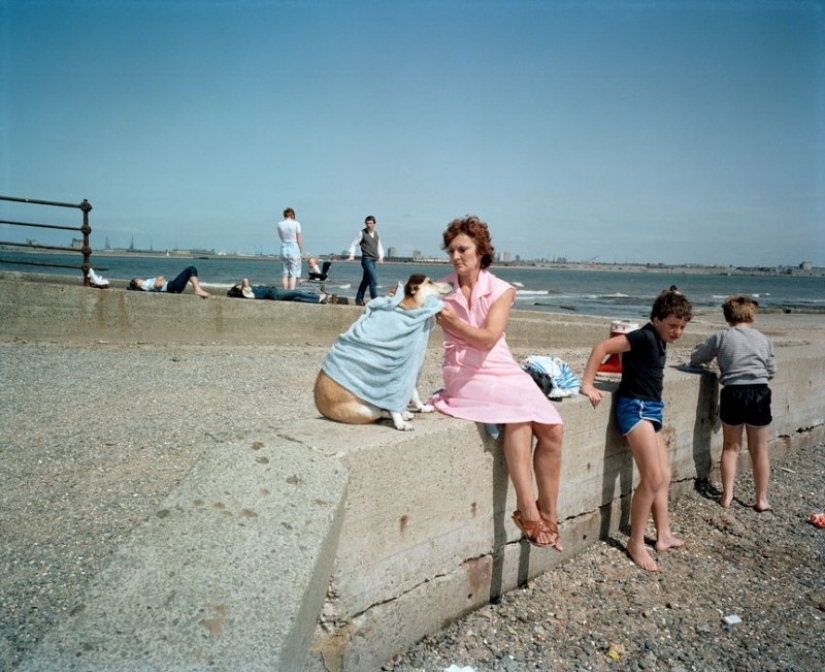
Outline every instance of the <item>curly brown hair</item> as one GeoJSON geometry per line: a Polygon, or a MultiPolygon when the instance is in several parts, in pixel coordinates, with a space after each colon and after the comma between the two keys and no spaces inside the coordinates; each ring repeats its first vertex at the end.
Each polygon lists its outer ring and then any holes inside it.
{"type": "Polygon", "coordinates": [[[655,318],[663,320],[672,315],[687,322],[691,320],[693,316],[693,308],[691,302],[673,285],[667,290],[662,291],[654,302],[650,316],[651,321],[655,318]]]}
{"type": "Polygon", "coordinates": [[[442,249],[446,251],[454,239],[461,234],[467,235],[474,241],[479,255],[481,268],[486,269],[492,264],[494,257],[494,249],[487,224],[476,216],[469,215],[465,217],[453,220],[444,232],[442,249]]]}

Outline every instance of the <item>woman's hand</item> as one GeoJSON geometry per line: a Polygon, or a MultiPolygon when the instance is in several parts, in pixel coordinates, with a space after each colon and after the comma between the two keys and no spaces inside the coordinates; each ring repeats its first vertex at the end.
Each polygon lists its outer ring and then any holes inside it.
{"type": "Polygon", "coordinates": [[[456,312],[453,307],[445,303],[441,311],[435,315],[436,323],[444,329],[450,330],[450,326],[455,324],[459,319],[456,312]]]}

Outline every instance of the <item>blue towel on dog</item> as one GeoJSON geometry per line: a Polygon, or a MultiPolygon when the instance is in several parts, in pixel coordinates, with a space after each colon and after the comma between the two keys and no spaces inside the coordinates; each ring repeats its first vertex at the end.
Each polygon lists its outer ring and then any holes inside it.
{"type": "Polygon", "coordinates": [[[402,412],[406,409],[414,391],[425,356],[429,334],[435,324],[431,318],[443,308],[442,300],[434,296],[429,297],[422,308],[410,310],[397,308],[404,297],[404,286],[399,282],[395,296],[376,298],[368,303],[362,316],[344,333],[339,336],[325,357],[322,368],[328,376],[361,399],[385,410],[402,412]]]}

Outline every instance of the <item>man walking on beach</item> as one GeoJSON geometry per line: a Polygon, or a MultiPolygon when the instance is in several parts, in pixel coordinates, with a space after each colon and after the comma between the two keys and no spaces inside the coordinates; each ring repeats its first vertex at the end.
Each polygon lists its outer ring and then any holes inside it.
{"type": "Polygon", "coordinates": [[[374,216],[370,215],[365,218],[365,228],[359,232],[358,236],[351,244],[349,250],[349,262],[354,260],[356,247],[360,245],[361,253],[361,264],[363,271],[362,279],[356,294],[355,301],[356,305],[363,306],[366,290],[369,286],[370,298],[374,299],[378,296],[377,287],[376,263],[383,264],[384,252],[379,236],[375,230],[376,221],[374,216]]]}

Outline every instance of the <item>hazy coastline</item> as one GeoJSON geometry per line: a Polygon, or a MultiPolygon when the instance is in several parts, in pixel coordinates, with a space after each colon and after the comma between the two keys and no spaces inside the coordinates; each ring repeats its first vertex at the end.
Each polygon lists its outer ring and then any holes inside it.
{"type": "MultiPolygon", "coordinates": [[[[586,261],[511,260],[503,261],[497,260],[493,265],[498,268],[517,268],[521,270],[552,270],[628,273],[638,273],[757,276],[825,277],[825,267],[803,267],[803,264],[791,265],[763,266],[706,265],[697,263],[669,264],[658,262],[608,262],[586,261]]],[[[209,250],[178,250],[170,251],[110,249],[93,251],[92,259],[103,257],[157,259],[249,261],[280,262],[279,254],[257,254],[219,253],[209,250]]],[[[449,267],[448,261],[429,257],[386,257],[386,263],[408,264],[449,267]]],[[[27,248],[0,245],[0,253],[11,253],[45,255],[64,255],[66,251],[35,247],[27,248]]],[[[340,254],[315,254],[320,258],[342,261],[346,258],[340,254]]]]}

